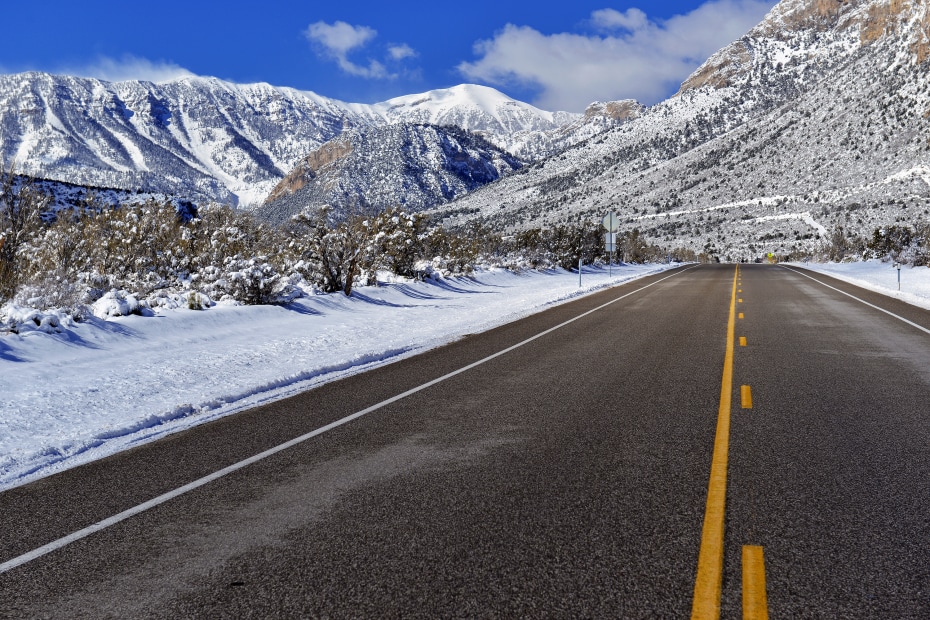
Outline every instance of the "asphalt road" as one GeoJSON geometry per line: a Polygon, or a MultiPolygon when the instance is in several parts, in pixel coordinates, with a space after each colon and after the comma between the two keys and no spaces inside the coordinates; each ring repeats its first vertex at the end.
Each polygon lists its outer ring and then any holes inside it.
{"type": "MultiPolygon", "coordinates": [[[[692,267],[618,287],[398,363],[226,419],[0,494],[0,564],[244,459],[485,358],[597,307],[592,313],[497,357],[0,575],[0,617],[153,617],[685,617],[690,616],[718,418],[735,266],[692,267]]],[[[781,266],[742,266],[734,334],[747,340],[734,346],[721,604],[723,618],[741,617],[743,545],[763,548],[768,610],[772,617],[930,618],[930,334],[781,266]],[[752,393],[752,409],[741,408],[744,384],[752,393]]],[[[817,275],[817,279],[930,329],[930,313],[817,275]]]]}

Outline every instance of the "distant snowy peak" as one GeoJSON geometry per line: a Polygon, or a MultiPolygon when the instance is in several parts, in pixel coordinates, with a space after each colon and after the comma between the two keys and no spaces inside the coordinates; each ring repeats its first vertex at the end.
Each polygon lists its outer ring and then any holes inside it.
{"type": "Polygon", "coordinates": [[[555,132],[582,118],[581,114],[566,112],[549,112],[511,98],[493,88],[471,84],[464,84],[454,87],[399,97],[369,106],[369,112],[389,123],[414,123],[456,127],[482,135],[497,146],[525,158],[537,158],[551,153],[549,133],[555,132]]]}
{"type": "MultiPolygon", "coordinates": [[[[498,131],[509,133],[516,131],[553,129],[561,124],[555,117],[556,113],[544,111],[529,104],[517,101],[490,87],[468,84],[395,98],[372,106],[388,119],[403,118],[407,122],[421,122],[440,125],[453,124],[470,131],[485,131],[492,127],[498,131]],[[463,124],[475,123],[473,127],[463,124]]],[[[567,120],[563,113],[560,120],[567,120]]]]}

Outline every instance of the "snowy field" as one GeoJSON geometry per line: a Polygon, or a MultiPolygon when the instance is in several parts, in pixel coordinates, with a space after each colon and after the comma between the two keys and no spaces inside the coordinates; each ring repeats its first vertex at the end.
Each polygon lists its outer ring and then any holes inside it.
{"type": "Polygon", "coordinates": [[[61,325],[58,333],[48,324],[17,334],[0,334],[0,491],[232,413],[446,344],[464,335],[497,326],[593,291],[667,269],[664,265],[614,267],[612,278],[606,269],[585,268],[580,289],[577,274],[558,270],[516,274],[501,270],[481,271],[475,276],[357,288],[350,299],[341,294],[308,296],[285,306],[217,306],[201,311],[183,309],[163,310],[150,317],[129,316],[61,325]]]}

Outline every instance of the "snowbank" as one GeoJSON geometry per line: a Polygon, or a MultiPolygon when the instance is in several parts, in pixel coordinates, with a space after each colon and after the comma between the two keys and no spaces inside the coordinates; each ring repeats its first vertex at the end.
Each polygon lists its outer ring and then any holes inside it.
{"type": "Polygon", "coordinates": [[[798,263],[797,266],[825,274],[870,290],[890,296],[919,307],[930,309],[930,267],[912,267],[904,264],[901,269],[901,291],[898,290],[898,274],[892,263],[873,259],[868,261],[848,263],[798,263]]]}

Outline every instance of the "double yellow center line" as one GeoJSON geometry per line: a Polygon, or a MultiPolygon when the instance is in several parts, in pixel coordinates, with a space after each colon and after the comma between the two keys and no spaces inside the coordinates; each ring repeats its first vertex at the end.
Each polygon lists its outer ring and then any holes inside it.
{"type": "Polygon", "coordinates": [[[724,550],[724,524],[732,391],[738,271],[738,266],[733,281],[727,331],[727,341],[718,412],[717,424],[708,491],[692,608],[692,620],[719,619],[722,582],[724,550]]]}
{"type": "MultiPolygon", "coordinates": [[[[726,349],[721,387],[717,424],[708,491],[692,608],[692,620],[719,619],[724,557],[724,526],[729,442],[733,384],[733,369],[737,296],[740,273],[738,265],[733,281],[728,321],[726,349]]],[[[744,546],[743,551],[743,618],[762,619],[768,617],[762,547],[744,546]]],[[[752,401],[749,386],[741,386],[741,399],[743,408],[752,408],[752,401]]],[[[746,338],[740,338],[740,346],[746,346],[746,338]]]]}

